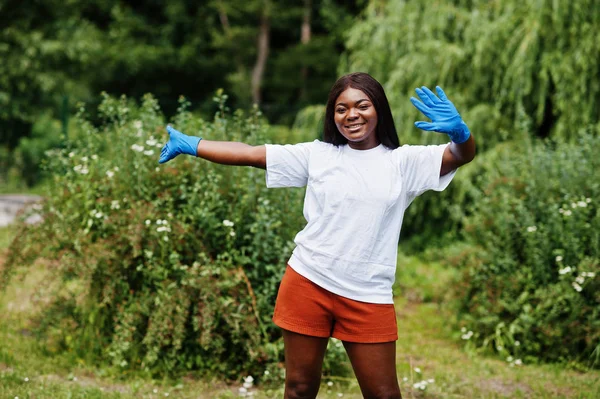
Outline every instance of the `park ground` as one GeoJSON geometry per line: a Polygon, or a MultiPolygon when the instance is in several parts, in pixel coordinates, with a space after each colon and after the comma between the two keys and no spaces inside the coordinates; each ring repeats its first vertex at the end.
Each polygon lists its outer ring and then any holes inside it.
{"type": "MultiPolygon", "coordinates": [[[[401,294],[396,299],[399,333],[397,345],[397,366],[401,389],[405,399],[424,398],[566,398],[588,399],[600,398],[600,370],[583,370],[554,364],[544,365],[524,364],[516,366],[502,359],[466,351],[459,332],[451,330],[447,314],[435,303],[427,300],[433,290],[439,290],[452,272],[437,264],[427,264],[414,257],[400,255],[398,281],[402,282],[401,294]]],[[[219,399],[240,397],[238,391],[243,383],[226,383],[216,380],[211,381],[190,376],[176,380],[155,380],[132,375],[116,377],[94,366],[75,362],[66,354],[48,354],[30,333],[27,318],[33,307],[31,299],[36,281],[42,279],[46,270],[41,262],[17,276],[0,296],[0,398],[176,398],[196,398],[219,399]]],[[[324,376],[318,399],[361,398],[359,387],[353,378],[332,378],[324,376]]],[[[282,387],[258,387],[250,388],[254,398],[283,398],[282,387]]],[[[15,231],[9,226],[0,228],[0,271],[6,255],[6,250],[15,231]]]]}

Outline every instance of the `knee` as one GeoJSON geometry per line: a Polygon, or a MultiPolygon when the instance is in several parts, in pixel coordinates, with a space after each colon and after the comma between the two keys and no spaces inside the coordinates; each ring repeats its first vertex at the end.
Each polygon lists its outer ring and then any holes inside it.
{"type": "Polygon", "coordinates": [[[286,381],[285,392],[285,399],[315,399],[318,392],[319,386],[319,382],[306,381],[295,379],[290,379],[286,381]]]}

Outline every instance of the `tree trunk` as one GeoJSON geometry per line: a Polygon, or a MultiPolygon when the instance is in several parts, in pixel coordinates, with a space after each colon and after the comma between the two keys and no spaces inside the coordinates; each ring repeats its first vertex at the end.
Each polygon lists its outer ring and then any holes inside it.
{"type": "MultiPolygon", "coordinates": [[[[301,42],[304,46],[309,43],[311,36],[311,16],[312,0],[304,0],[304,6],[303,19],[301,29],[301,42]]],[[[301,71],[301,79],[302,85],[300,95],[300,100],[305,101],[307,97],[307,92],[308,66],[302,66],[301,71]]]]}
{"type": "Polygon", "coordinates": [[[257,104],[261,104],[261,87],[268,55],[269,51],[270,23],[268,12],[268,2],[265,0],[265,6],[262,12],[257,46],[258,52],[256,62],[252,72],[252,78],[251,82],[253,103],[257,104]]]}

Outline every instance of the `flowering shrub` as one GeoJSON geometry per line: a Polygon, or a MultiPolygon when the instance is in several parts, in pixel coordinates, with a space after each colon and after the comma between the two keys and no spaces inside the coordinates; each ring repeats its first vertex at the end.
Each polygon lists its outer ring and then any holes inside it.
{"type": "MultiPolygon", "coordinates": [[[[165,121],[154,98],[148,95],[139,109],[124,99],[104,98],[99,110],[104,122],[99,128],[79,117],[80,138],[49,154],[48,167],[54,179],[42,210],[44,221],[37,226],[22,226],[11,248],[0,282],[4,286],[17,266],[25,266],[42,257],[51,260],[52,278],[43,283],[50,302],[38,320],[39,330],[50,350],[72,350],[80,357],[96,363],[107,359],[120,370],[139,369],[149,372],[177,372],[195,369],[236,379],[239,375],[282,376],[283,346],[279,329],[270,321],[278,287],[293,245],[292,238],[302,226],[302,189],[266,190],[263,170],[219,165],[184,155],[164,165],[158,165],[160,149],[166,140],[165,121]]],[[[227,96],[216,96],[220,109],[213,122],[207,122],[187,112],[188,104],[184,99],[173,123],[180,131],[209,139],[242,141],[251,144],[265,142],[265,126],[257,109],[246,115],[241,110],[229,115],[224,103],[227,96]]],[[[332,348],[327,356],[334,359],[340,350],[332,348]]]]}
{"type": "Polygon", "coordinates": [[[600,136],[583,135],[577,143],[550,142],[506,153],[497,160],[495,168],[488,168],[473,186],[480,187],[471,215],[465,221],[465,235],[474,246],[452,260],[463,270],[455,295],[458,299],[463,322],[462,338],[474,347],[495,349],[515,365],[538,360],[588,362],[599,365],[600,336],[600,181],[596,176],[600,167],[600,136]]]}

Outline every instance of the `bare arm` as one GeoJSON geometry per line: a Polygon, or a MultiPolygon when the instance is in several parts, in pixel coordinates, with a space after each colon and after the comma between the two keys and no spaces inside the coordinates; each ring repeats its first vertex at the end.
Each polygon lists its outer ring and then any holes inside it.
{"type": "Polygon", "coordinates": [[[202,139],[198,144],[196,152],[197,156],[212,162],[228,165],[251,166],[259,168],[266,169],[266,148],[264,145],[254,146],[239,142],[218,141],[206,140],[202,139]]]}
{"type": "Polygon", "coordinates": [[[443,155],[441,168],[440,171],[440,177],[463,165],[473,160],[475,156],[476,150],[475,141],[472,134],[466,142],[460,144],[452,142],[446,148],[443,155]]]}

